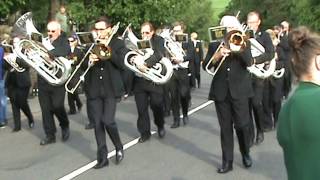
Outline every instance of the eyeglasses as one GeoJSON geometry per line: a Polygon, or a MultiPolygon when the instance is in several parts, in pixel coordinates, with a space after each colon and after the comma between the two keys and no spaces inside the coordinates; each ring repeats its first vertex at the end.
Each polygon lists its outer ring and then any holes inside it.
{"type": "Polygon", "coordinates": [[[48,30],[48,33],[52,32],[50,33],[55,33],[56,30],[48,30]]]}
{"type": "Polygon", "coordinates": [[[147,35],[151,33],[149,32],[141,32],[141,34],[147,34],[147,35]]]}
{"type": "Polygon", "coordinates": [[[95,30],[99,31],[102,30],[100,31],[105,30],[107,29],[105,28],[95,28],[95,30]]]}

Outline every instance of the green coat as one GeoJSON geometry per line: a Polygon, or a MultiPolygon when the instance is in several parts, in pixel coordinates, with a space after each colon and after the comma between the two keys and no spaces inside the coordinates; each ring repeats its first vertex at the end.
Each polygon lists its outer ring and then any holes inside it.
{"type": "Polygon", "coordinates": [[[316,180],[320,179],[320,86],[309,82],[300,82],[300,83],[292,96],[284,105],[280,111],[277,134],[277,138],[280,145],[283,149],[284,154],[284,158],[288,176],[288,180],[316,180]]]}

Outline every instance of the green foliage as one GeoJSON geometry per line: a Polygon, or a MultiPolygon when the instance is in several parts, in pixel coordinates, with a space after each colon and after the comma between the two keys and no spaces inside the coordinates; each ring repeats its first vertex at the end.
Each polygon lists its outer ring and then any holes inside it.
{"type": "Polygon", "coordinates": [[[225,10],[222,14],[232,14],[236,9],[241,10],[240,20],[245,21],[246,19],[246,14],[251,11],[255,10],[261,13],[263,22],[262,27],[263,29],[270,28],[275,25],[279,24],[281,21],[286,20],[290,22],[294,26],[300,25],[304,25],[317,31],[320,31],[320,24],[319,20],[320,14],[320,4],[319,0],[262,0],[258,1],[254,0],[231,0],[229,4],[225,10]]]}
{"type": "Polygon", "coordinates": [[[0,7],[0,18],[7,18],[9,14],[18,10],[19,10],[19,7],[24,6],[26,4],[26,0],[1,0],[0,7]]]}

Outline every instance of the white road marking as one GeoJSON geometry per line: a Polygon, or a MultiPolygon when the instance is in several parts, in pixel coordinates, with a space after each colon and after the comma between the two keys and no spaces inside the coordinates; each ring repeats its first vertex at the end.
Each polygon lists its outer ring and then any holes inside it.
{"type": "MultiPolygon", "coordinates": [[[[58,179],[61,180],[69,180],[76,177],[81,174],[87,171],[95,166],[97,162],[97,160],[95,160],[87,164],[60,178],[58,179]]],[[[200,110],[213,103],[215,101],[210,100],[206,102],[193,109],[188,112],[188,115],[190,115],[200,110]]],[[[138,142],[139,138],[137,138],[124,145],[124,150],[127,149],[132,146],[136,145],[138,142]]],[[[108,159],[114,156],[115,156],[116,151],[114,150],[108,153],[108,159]]],[[[151,131],[151,134],[155,134],[157,132],[155,131],[151,131]]]]}

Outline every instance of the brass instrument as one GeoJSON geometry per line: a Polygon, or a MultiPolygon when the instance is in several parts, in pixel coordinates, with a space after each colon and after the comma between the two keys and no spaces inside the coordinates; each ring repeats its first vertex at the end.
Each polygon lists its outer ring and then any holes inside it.
{"type": "MultiPolygon", "coordinates": [[[[95,63],[89,60],[88,65],[84,72],[80,75],[81,71],[80,70],[82,65],[86,59],[89,54],[95,54],[101,59],[107,59],[111,57],[111,50],[109,49],[104,49],[107,51],[100,51],[98,47],[102,45],[98,43],[100,43],[100,40],[94,37],[94,34],[90,33],[85,33],[81,32],[76,34],[78,35],[81,44],[83,45],[87,44],[91,44],[88,49],[84,56],[81,60],[77,65],[75,69],[69,77],[65,84],[65,87],[66,91],[73,94],[75,91],[84,80],[85,76],[93,65],[95,63]]],[[[109,36],[108,37],[104,46],[109,44],[111,40],[118,30],[119,28],[120,22],[119,22],[114,26],[113,26],[109,36]]],[[[103,48],[107,48],[109,47],[105,47],[103,48]]]]}
{"type": "Polygon", "coordinates": [[[181,46],[181,42],[180,44],[179,41],[175,41],[181,39],[183,41],[187,41],[187,34],[181,34],[181,36],[186,36],[186,37],[180,38],[176,38],[178,39],[174,40],[172,36],[172,31],[171,33],[170,29],[164,29],[160,34],[161,37],[164,38],[165,42],[164,41],[164,46],[170,55],[173,59],[180,60],[182,63],[185,55],[186,56],[185,52],[184,51],[181,46]]]}
{"type": "Polygon", "coordinates": [[[151,44],[150,40],[139,40],[134,34],[131,30],[129,25],[126,29],[122,36],[128,49],[132,50],[125,55],[124,63],[127,67],[138,75],[148,80],[150,80],[156,84],[163,84],[167,82],[171,77],[173,72],[173,69],[171,61],[167,58],[164,57],[157,63],[152,67],[150,69],[148,66],[144,73],[138,69],[136,64],[131,60],[133,57],[138,58],[143,62],[147,59],[154,53],[152,47],[151,49],[151,44]]]}
{"type": "Polygon", "coordinates": [[[12,68],[18,72],[24,72],[25,70],[26,69],[21,67],[16,63],[16,59],[17,57],[13,50],[14,49],[12,45],[8,44],[5,40],[1,42],[1,44],[4,48],[5,52],[4,59],[9,64],[13,67],[12,68]]]}
{"type": "Polygon", "coordinates": [[[245,36],[246,36],[242,31],[238,30],[233,30],[227,33],[226,27],[219,26],[217,27],[209,28],[209,34],[211,41],[211,42],[220,41],[222,41],[221,42],[213,55],[206,65],[205,69],[207,73],[208,73],[213,76],[215,76],[222,64],[225,60],[227,56],[227,55],[222,56],[221,60],[216,58],[216,57],[218,53],[220,53],[221,48],[225,47],[231,50],[231,52],[238,52],[242,50],[246,47],[245,36]],[[210,67],[218,62],[219,61],[220,61],[218,65],[213,72],[210,69],[210,67]]]}
{"type": "MultiPolygon", "coordinates": [[[[35,69],[40,76],[41,76],[51,84],[54,85],[62,85],[66,81],[69,76],[71,72],[71,62],[67,59],[63,57],[51,57],[48,50],[41,42],[36,41],[31,39],[32,34],[36,34],[42,36],[33,25],[32,16],[31,12],[28,12],[20,17],[16,22],[13,28],[13,34],[25,38],[20,40],[14,48],[15,53],[23,60],[29,65],[35,69]]],[[[42,42],[45,40],[42,38],[42,42]]]]}

